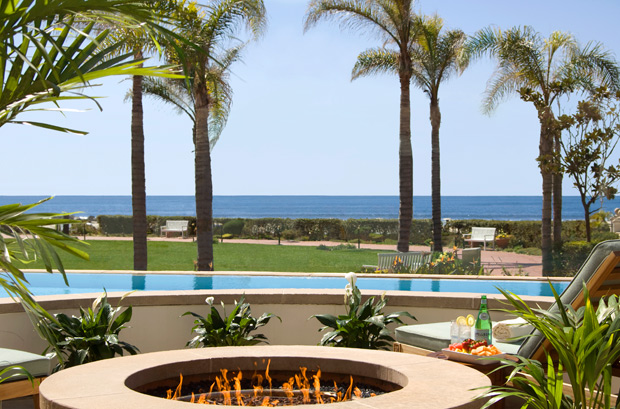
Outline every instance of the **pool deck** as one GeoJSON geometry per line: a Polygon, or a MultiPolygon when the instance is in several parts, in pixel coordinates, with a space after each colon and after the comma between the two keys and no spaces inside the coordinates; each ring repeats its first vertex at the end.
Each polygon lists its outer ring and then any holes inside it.
{"type": "MultiPolygon", "coordinates": [[[[498,250],[491,250],[482,251],[481,260],[485,270],[491,270],[491,276],[499,276],[503,275],[502,266],[512,274],[534,277],[542,277],[542,256],[527,255],[498,250]]],[[[331,246],[335,246],[343,244],[342,242],[324,241],[303,241],[281,240],[281,245],[306,246],[315,247],[320,245],[331,246]]],[[[239,243],[252,244],[275,245],[279,244],[277,240],[230,239],[229,239],[225,243],[239,243]]],[[[369,249],[391,251],[396,251],[396,244],[369,244],[363,243],[359,245],[363,249],[369,249]]],[[[87,236],[86,241],[95,240],[117,240],[132,241],[132,237],[87,236]]],[[[149,237],[147,241],[163,241],[192,242],[192,238],[183,239],[179,238],[149,237]]],[[[410,251],[430,251],[429,246],[424,246],[410,245],[410,251]]],[[[451,250],[448,246],[444,250],[451,250]]]]}

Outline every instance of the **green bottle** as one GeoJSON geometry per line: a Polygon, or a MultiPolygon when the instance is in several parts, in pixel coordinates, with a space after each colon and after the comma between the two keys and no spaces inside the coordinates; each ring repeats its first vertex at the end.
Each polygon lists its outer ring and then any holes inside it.
{"type": "Polygon", "coordinates": [[[479,341],[486,340],[488,345],[492,345],[492,325],[491,320],[488,309],[486,295],[482,295],[481,299],[481,303],[477,319],[475,323],[474,330],[474,340],[479,341]]]}

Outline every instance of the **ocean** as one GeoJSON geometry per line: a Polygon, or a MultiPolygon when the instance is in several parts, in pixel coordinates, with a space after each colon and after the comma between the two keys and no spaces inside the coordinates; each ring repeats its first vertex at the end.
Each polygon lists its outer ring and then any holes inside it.
{"type": "MultiPolygon", "coordinates": [[[[214,196],[214,217],[239,218],[266,218],[270,217],[291,218],[372,218],[393,219],[398,217],[399,198],[395,196],[214,196]]],[[[443,196],[442,201],[442,218],[459,219],[516,220],[540,220],[542,199],[538,196],[443,196]]],[[[56,196],[55,198],[37,207],[37,212],[83,212],[77,216],[117,215],[131,215],[131,196],[56,196]]],[[[147,213],[151,215],[170,216],[188,216],[195,215],[194,196],[147,196],[147,213]]],[[[563,201],[563,220],[583,220],[583,209],[578,196],[564,196],[563,201]]],[[[431,196],[414,196],[414,219],[431,219],[431,196]]],[[[28,204],[44,198],[44,196],[0,196],[0,205],[15,203],[28,204]]],[[[620,199],[604,202],[604,211],[611,211],[620,206],[620,199]]]]}

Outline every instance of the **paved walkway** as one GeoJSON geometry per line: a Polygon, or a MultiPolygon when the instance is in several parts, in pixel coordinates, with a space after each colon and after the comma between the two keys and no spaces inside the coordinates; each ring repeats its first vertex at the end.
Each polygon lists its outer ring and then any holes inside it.
{"type": "MultiPolygon", "coordinates": [[[[529,255],[520,254],[504,251],[499,251],[488,250],[482,251],[481,260],[484,268],[491,271],[491,275],[503,275],[503,268],[512,274],[520,274],[535,277],[542,276],[542,257],[529,255]]],[[[308,246],[315,247],[320,245],[335,246],[342,244],[341,242],[325,241],[298,241],[282,240],[280,244],[285,245],[308,246]]],[[[272,245],[278,245],[278,240],[230,239],[229,239],[224,242],[231,243],[242,243],[272,245]]],[[[363,243],[359,246],[364,249],[370,249],[392,251],[396,251],[396,245],[382,244],[369,244],[363,243]]],[[[87,240],[126,240],[131,241],[132,237],[87,236],[87,240]]],[[[177,238],[149,237],[148,241],[167,241],[192,242],[193,238],[185,239],[177,238]]],[[[411,245],[409,251],[429,251],[429,246],[415,246],[411,245]]]]}

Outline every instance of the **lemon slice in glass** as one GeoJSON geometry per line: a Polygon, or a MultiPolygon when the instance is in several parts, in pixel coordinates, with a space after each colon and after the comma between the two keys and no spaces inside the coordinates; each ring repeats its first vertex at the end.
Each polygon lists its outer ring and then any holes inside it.
{"type": "Polygon", "coordinates": [[[475,319],[473,315],[469,314],[466,318],[467,325],[471,327],[473,327],[475,324],[475,319]]]}
{"type": "Polygon", "coordinates": [[[459,316],[458,318],[457,316],[456,323],[459,325],[468,325],[467,323],[467,319],[463,316],[459,316]]]}

